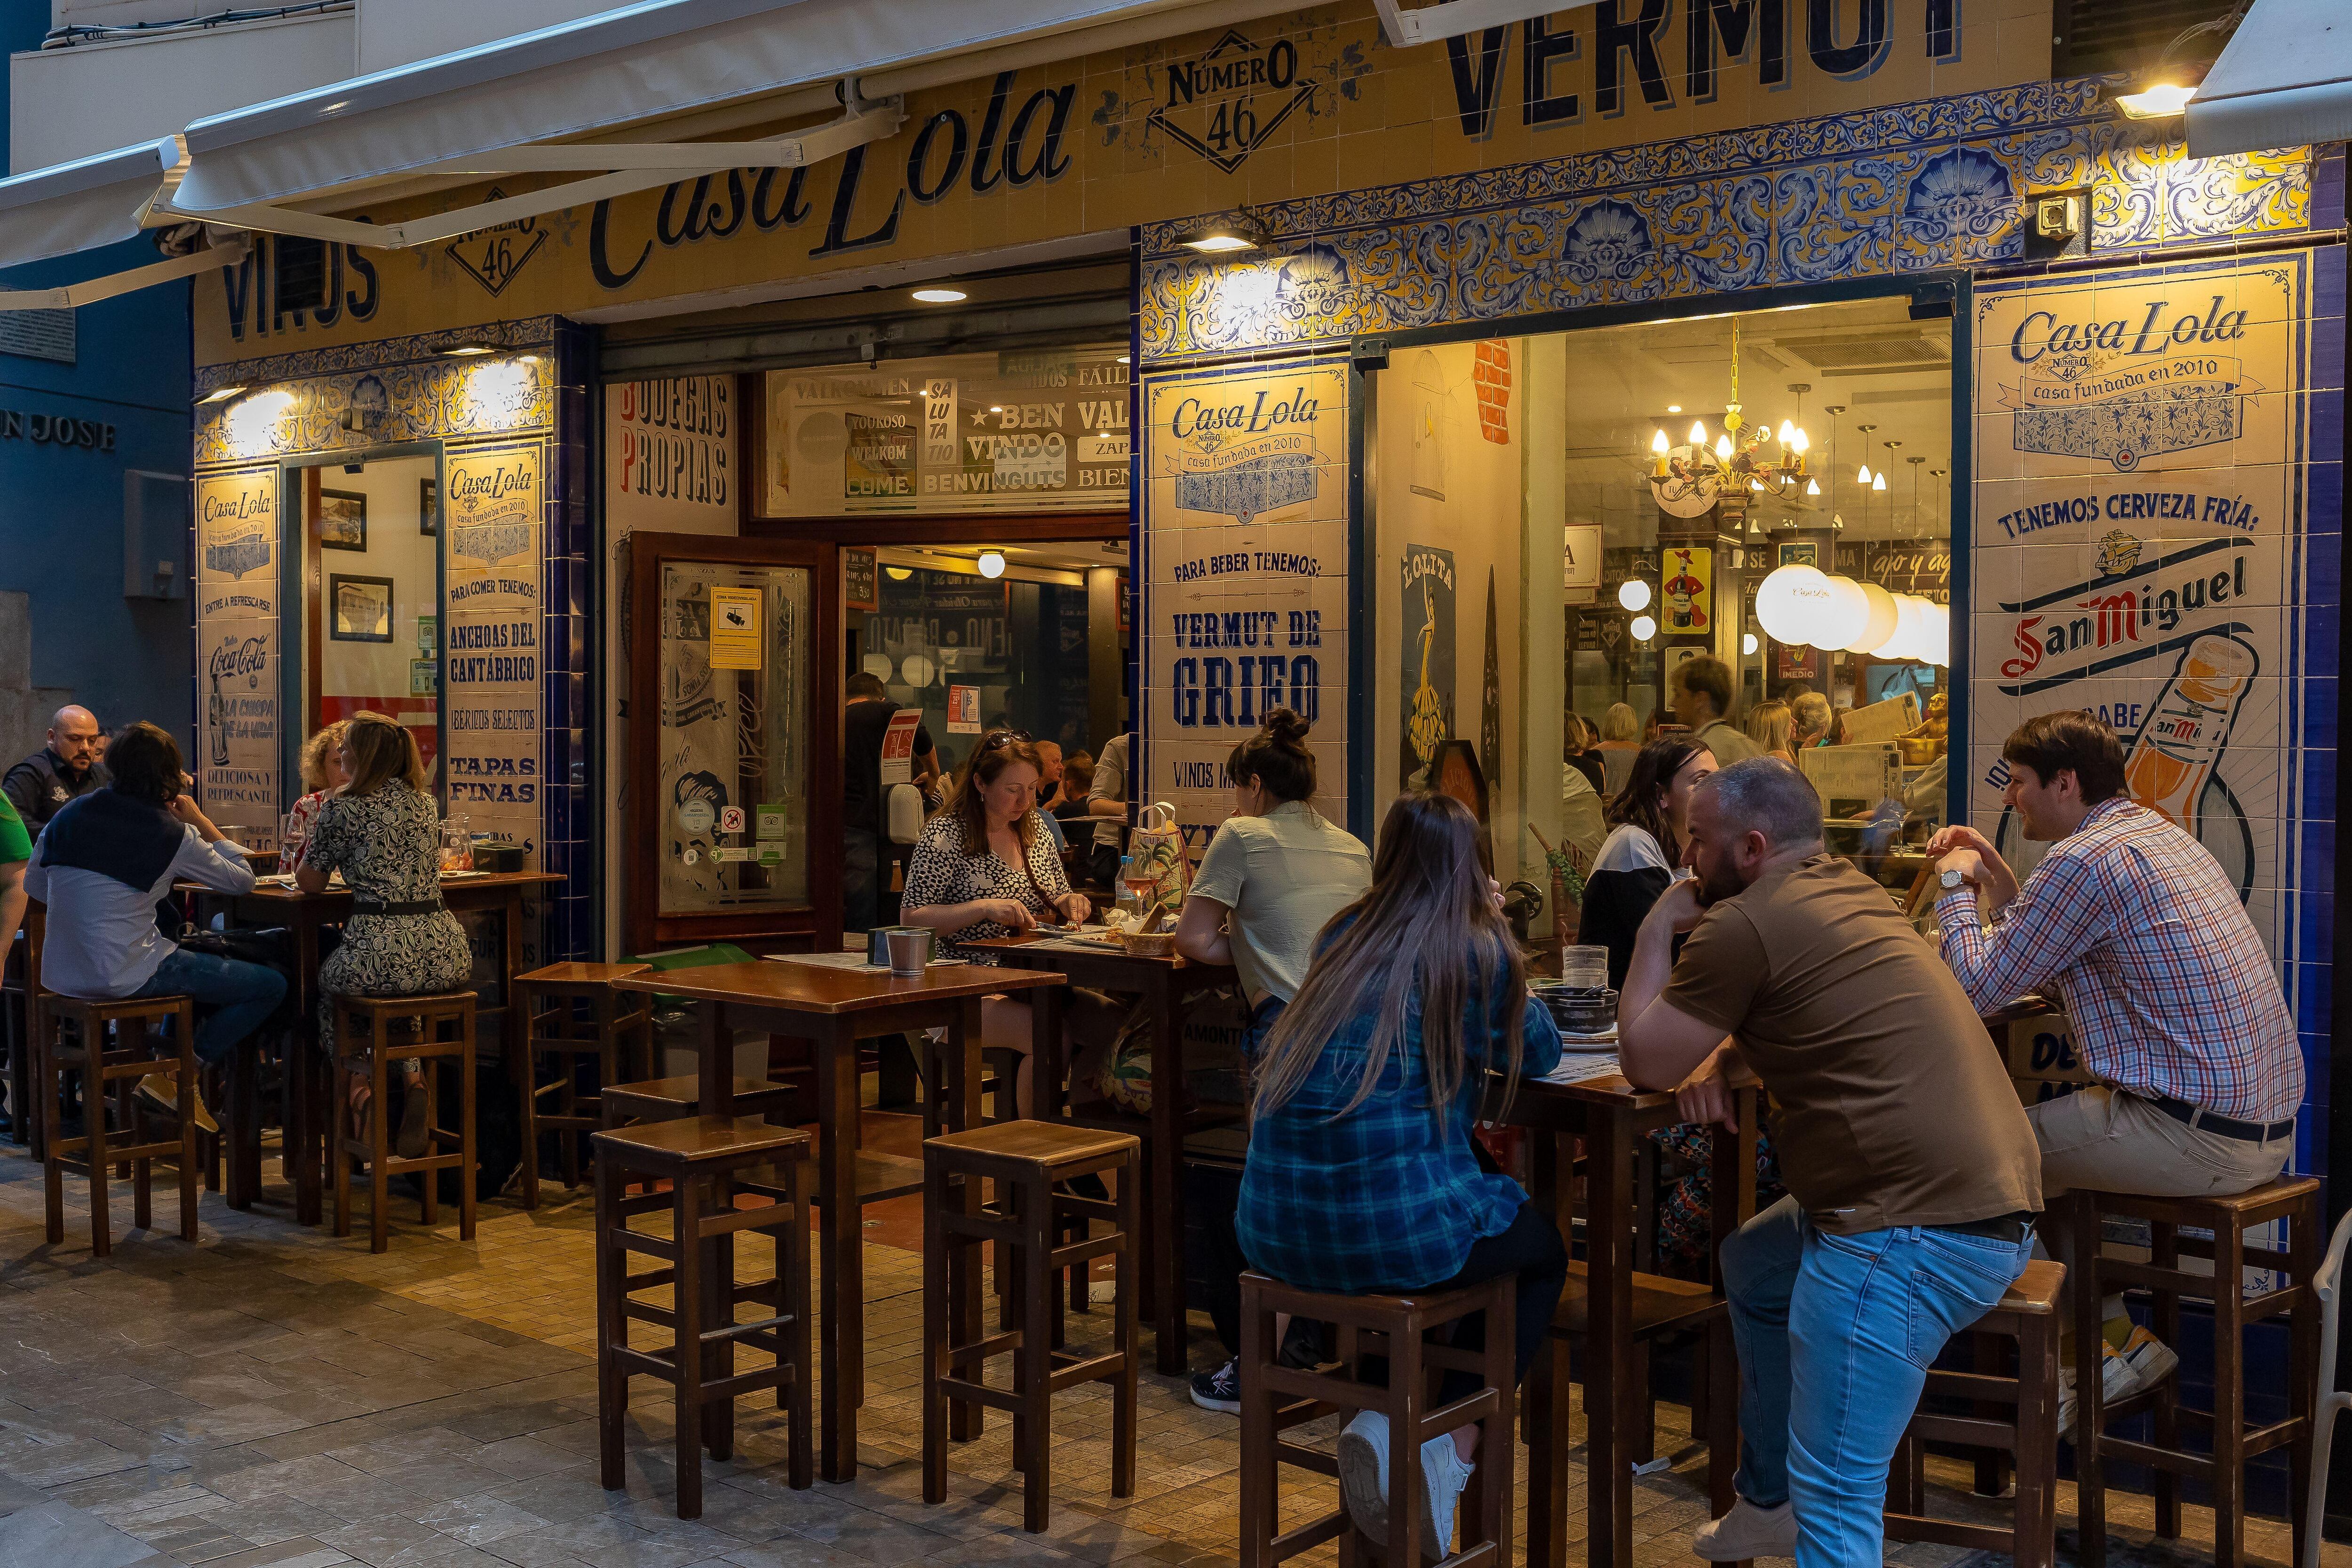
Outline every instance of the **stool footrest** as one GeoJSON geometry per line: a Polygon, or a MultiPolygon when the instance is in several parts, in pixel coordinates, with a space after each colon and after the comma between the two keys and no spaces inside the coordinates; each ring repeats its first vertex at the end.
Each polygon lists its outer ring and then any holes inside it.
{"type": "MultiPolygon", "coordinates": [[[[110,1142],[106,1148],[104,1163],[110,1165],[120,1163],[166,1158],[175,1159],[184,1152],[181,1142],[175,1139],[170,1142],[129,1145],[110,1142]]],[[[88,1165],[91,1148],[90,1139],[85,1137],[58,1140],[53,1145],[53,1152],[62,1163],[88,1165]]]]}
{"type": "Polygon", "coordinates": [[[1114,1351],[1079,1360],[1074,1360],[1053,1369],[1048,1377],[1049,1391],[1057,1394],[1082,1384],[1103,1380],[1124,1371],[1127,1359],[1123,1352],[1114,1351]]]}
{"type": "Polygon", "coordinates": [[[764,1318],[704,1331],[698,1335],[699,1342],[709,1346],[729,1342],[754,1333],[766,1333],[793,1323],[798,1319],[796,1314],[783,1313],[764,1318]]]}
{"type": "Polygon", "coordinates": [[[2012,1531],[1996,1527],[1964,1523],[1944,1519],[1889,1511],[1884,1517],[1885,1533],[1889,1540],[1921,1542],[2008,1554],[2013,1553],[2016,1544],[2012,1531]]]}
{"type": "Polygon", "coordinates": [[[1327,1450],[1278,1439],[1273,1447],[1279,1462],[1330,1478],[1336,1479],[1339,1473],[1336,1456],[1327,1450]]]}
{"type": "Polygon", "coordinates": [[[786,1203],[772,1203],[748,1209],[732,1209],[699,1217],[697,1227],[698,1236],[706,1240],[747,1230],[780,1228],[799,1219],[795,1205],[786,1203]]]}
{"type": "Polygon", "coordinates": [[[2098,1441],[2102,1458],[2135,1460],[2151,1467],[2193,1477],[2209,1478],[2214,1473],[2214,1464],[2210,1456],[2179,1452],[2103,1434],[2098,1441]]]}
{"type": "Polygon", "coordinates": [[[613,1242],[627,1250],[666,1259],[675,1265],[679,1256],[679,1250],[672,1238],[633,1230],[619,1226],[609,1233],[613,1242]]]}
{"type": "Polygon", "coordinates": [[[1128,1249],[1128,1238],[1121,1234],[1071,1243],[1051,1249],[1048,1254],[1050,1267],[1057,1271],[1101,1258],[1125,1255],[1128,1249]]]}
{"type": "Polygon", "coordinates": [[[1023,1336],[1021,1331],[1008,1331],[959,1346],[950,1346],[946,1354],[946,1362],[950,1367],[963,1368],[1019,1348],[1023,1336]]]}
{"type": "Polygon", "coordinates": [[[1268,1562],[1278,1563],[1339,1537],[1349,1530],[1350,1521],[1346,1510],[1342,1509],[1278,1535],[1270,1543],[1268,1562]]]}
{"type": "Polygon", "coordinates": [[[2020,1440],[2015,1422],[1917,1411],[1908,1425],[1909,1436],[1924,1440],[1947,1442],[1972,1447],[1996,1447],[2014,1451],[2020,1440]]]}
{"type": "Polygon", "coordinates": [[[1927,1375],[1923,1393],[2015,1405],[2020,1402],[2021,1394],[2017,1380],[2010,1377],[1955,1371],[1931,1370],[1927,1375]]]}
{"type": "Polygon", "coordinates": [[[1018,1415],[1026,1411],[1026,1400],[1015,1391],[999,1389],[976,1381],[942,1374],[937,1380],[938,1392],[950,1398],[960,1399],[1018,1415]]]}

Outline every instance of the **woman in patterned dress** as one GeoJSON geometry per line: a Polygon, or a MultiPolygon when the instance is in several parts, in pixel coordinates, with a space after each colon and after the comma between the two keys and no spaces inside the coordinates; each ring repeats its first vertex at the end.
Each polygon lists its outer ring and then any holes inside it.
{"type": "MultiPolygon", "coordinates": [[[[329,797],[318,815],[296,880],[306,893],[323,890],[332,871],[340,870],[354,899],[341,945],[320,968],[321,1046],[333,1059],[332,999],[336,994],[393,996],[457,990],[471,971],[470,954],[461,925],[442,902],[438,870],[439,824],[417,747],[406,730],[386,715],[363,711],[352,717],[338,750],[347,784],[329,797]]],[[[397,1152],[405,1159],[425,1153],[430,1120],[419,1062],[399,1063],[404,1087],[397,1152]]],[[[366,1110],[366,1083],[361,1079],[351,1086],[350,1101],[355,1115],[366,1110]]]]}
{"type": "MultiPolygon", "coordinates": [[[[1092,913],[1088,900],[1071,889],[1034,803],[1042,760],[1025,733],[1000,730],[984,737],[962,770],[946,807],[928,825],[910,858],[902,901],[902,920],[939,931],[947,955],[995,965],[996,955],[959,944],[1031,930],[1046,917],[1080,924],[1092,913]]],[[[992,996],[983,1005],[983,1041],[1021,1052],[1015,1095],[1022,1117],[1030,1115],[1032,1101],[1029,1004],[992,996]]]]}

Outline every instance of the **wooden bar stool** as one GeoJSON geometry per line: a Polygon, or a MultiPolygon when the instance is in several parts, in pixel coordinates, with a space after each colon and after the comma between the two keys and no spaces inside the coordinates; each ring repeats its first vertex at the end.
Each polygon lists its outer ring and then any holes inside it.
{"type": "Polygon", "coordinates": [[[1341,1541],[1340,1562],[1363,1563],[1367,1552],[1393,1563],[1417,1563],[1427,1554],[1420,1454],[1426,1441],[1469,1423],[1480,1425],[1480,1464],[1462,1500],[1459,1552],[1441,1542],[1438,1568],[1507,1568],[1512,1533],[1515,1278],[1507,1276],[1460,1290],[1408,1297],[1329,1294],[1294,1288],[1255,1270],[1242,1275],[1240,1568],[1269,1568],[1336,1538],[1341,1541]],[[1369,1409],[1385,1413],[1390,1429],[1388,1526],[1390,1541],[1415,1541],[1414,1548],[1385,1549],[1360,1534],[1345,1505],[1286,1531],[1280,1531],[1279,1468],[1285,1464],[1336,1479],[1339,1462],[1330,1452],[1286,1440],[1282,1433],[1332,1414],[1369,1409]],[[1277,1312],[1334,1324],[1340,1367],[1327,1373],[1282,1366],[1274,1325],[1277,1312]],[[1430,1332],[1485,1313],[1485,1349],[1474,1352],[1426,1342],[1430,1332]],[[1436,1405],[1435,1378],[1448,1369],[1483,1376],[1485,1386],[1450,1405],[1436,1405]],[[1375,1353],[1387,1355],[1387,1387],[1359,1381],[1360,1357],[1375,1353]]]}
{"type": "Polygon", "coordinates": [[[1052,1394],[1086,1382],[1108,1382],[1113,1390],[1112,1496],[1125,1499],[1133,1493],[1136,1429],[1139,1140],[1131,1134],[1084,1129],[1059,1122],[1013,1121],[925,1140],[925,1216],[923,1438],[925,1501],[946,1500],[949,1400],[1013,1412],[1014,1460],[1024,1479],[1024,1529],[1043,1532],[1049,1525],[1052,1394]],[[1104,1256],[1117,1258],[1111,1348],[1092,1355],[1054,1350],[1057,1319],[1051,1284],[1059,1272],[1104,1256]],[[978,1338],[976,1322],[952,1324],[947,1279],[950,1251],[992,1242],[1013,1272],[1013,1330],[978,1338]],[[1083,1174],[1118,1173],[1118,1196],[1108,1202],[1055,1192],[1055,1184],[1083,1174]],[[1057,1245],[1060,1224],[1072,1217],[1110,1220],[1115,1230],[1057,1245]],[[1009,1352],[1014,1359],[1010,1388],[986,1383],[987,1360],[1009,1352]],[[984,1207],[978,1200],[981,1182],[994,1181],[996,1202],[984,1207]]]}
{"type": "Polygon", "coordinates": [[[161,1157],[178,1160],[182,1239],[197,1240],[199,1160],[194,1109],[198,1072],[194,1047],[194,1004],[186,995],[91,1001],[50,993],[39,998],[38,1014],[46,1057],[35,1071],[41,1097],[42,1150],[47,1242],[56,1246],[64,1241],[62,1176],[68,1159],[79,1154],[88,1168],[93,1255],[110,1255],[110,1169],[128,1163],[133,1186],[134,1228],[152,1228],[152,1160],[161,1157]],[[140,1079],[158,1073],[173,1078],[179,1128],[174,1140],[150,1140],[146,1135],[146,1114],[133,1096],[140,1079]],[[83,1133],[68,1139],[62,1131],[65,1074],[82,1072],[83,1133]],[[171,1031],[160,1055],[152,1026],[166,1021],[171,1031]],[[107,1125],[110,1088],[119,1125],[111,1139],[107,1125]]]}
{"type": "Polygon", "coordinates": [[[1991,1357],[1979,1353],[1977,1373],[1929,1370],[1924,1392],[2010,1407],[2010,1417],[1916,1412],[1898,1447],[1890,1475],[1884,1530],[1887,1540],[1928,1542],[2011,1554],[2021,1568],[2049,1568],[2054,1560],[2059,1327],[2058,1299],[2065,1269],[2056,1262],[2036,1259],[1969,1332],[1983,1342],[1998,1335],[2016,1342],[2017,1371],[2012,1378],[1987,1373],[1991,1357]],[[1923,1451],[1930,1440],[1997,1450],[2013,1458],[2016,1479],[2013,1519],[2007,1530],[1926,1516],[1923,1451]]]}
{"type": "Polygon", "coordinates": [[[646,965],[560,962],[516,977],[515,984],[526,1022],[525,1051],[518,1081],[522,1115],[522,1193],[524,1208],[535,1211],[539,1199],[541,1132],[562,1132],[561,1161],[566,1188],[577,1188],[580,1179],[578,1136],[602,1129],[601,1094],[580,1095],[576,1078],[582,1058],[596,1060],[598,1089],[653,1073],[650,994],[614,992],[611,980],[645,970],[646,965]],[[542,1086],[538,1079],[542,1058],[552,1057],[559,1064],[556,1078],[542,1086]],[[543,1112],[540,1103],[552,1095],[555,1110],[543,1112]]]}
{"type": "Polygon", "coordinates": [[[421,1177],[423,1224],[436,1225],[438,1217],[438,1171],[454,1168],[459,1172],[460,1239],[473,1240],[476,1227],[476,993],[469,992],[390,997],[331,994],[338,1068],[367,1076],[373,1095],[365,1136],[352,1135],[340,1108],[332,1122],[334,1236],[351,1235],[352,1161],[360,1160],[369,1172],[371,1188],[371,1249],[379,1254],[388,1247],[388,1183],[394,1175],[415,1173],[421,1177]],[[393,1153],[389,1094],[393,1062],[418,1060],[424,1073],[427,1116],[438,1116],[439,1069],[453,1064],[458,1079],[461,1122],[456,1131],[431,1127],[426,1155],[404,1159],[393,1153]]]}
{"type": "Polygon", "coordinates": [[[807,1133],[748,1118],[693,1117],[594,1133],[601,1483],[610,1490],[625,1485],[624,1435],[629,1376],[641,1373],[663,1378],[675,1389],[677,1517],[690,1521],[702,1513],[702,1449],[723,1460],[731,1455],[733,1399],[742,1394],[772,1387],[788,1417],[788,1485],[803,1490],[812,1485],[810,1276],[806,1183],[811,1141],[807,1133]],[[731,1238],[743,1230],[770,1234],[775,1248],[773,1275],[747,1284],[735,1282],[731,1238]],[[632,1319],[669,1328],[673,1343],[665,1351],[635,1349],[627,1342],[632,1319]],[[667,1208],[672,1216],[668,1237],[630,1228],[630,1218],[667,1208]],[[773,1363],[737,1373],[733,1358],[738,1345],[772,1353],[773,1363]],[[671,1184],[669,1192],[633,1197],[622,1190],[631,1178],[671,1184]],[[635,1293],[667,1285],[674,1289],[669,1308],[636,1301],[635,1293]],[[661,1259],[665,1266],[636,1274],[628,1270],[633,1251],[661,1259]],[[747,1300],[767,1306],[766,1315],[739,1323],[734,1310],[747,1300]],[[734,1199],[746,1192],[770,1200],[758,1207],[739,1209],[734,1199]]]}
{"type": "Polygon", "coordinates": [[[2244,1467],[2248,1459],[2283,1446],[2290,1450],[2291,1521],[2297,1560],[2304,1551],[2320,1312],[2312,1287],[2324,1245],[2315,1178],[2283,1177],[2242,1194],[2222,1197],[2159,1197],[2083,1190],[2068,1194],[2076,1245],[2075,1331],[2078,1347],[2100,1344],[2102,1295],[2120,1287],[2144,1287],[2155,1296],[2154,1333],[2168,1345],[2179,1346],[2181,1297],[2210,1298],[2213,1314],[2213,1410],[2200,1412],[2179,1404],[2177,1375],[2113,1404],[2105,1403],[2095,1370],[2077,1373],[2078,1415],[2074,1436],[2082,1563],[2095,1568],[2105,1559],[2104,1465],[2109,1457],[2147,1464],[2155,1470],[2156,1535],[2175,1540],[2180,1533],[2179,1475],[2203,1477],[2211,1489],[2217,1565],[2234,1568],[2243,1560],[2244,1467]],[[2287,1417],[2261,1427],[2246,1425],[2242,1331],[2246,1325],[2282,1314],[2290,1315],[2287,1417]],[[2103,1224],[2108,1215],[2147,1222],[2152,1255],[2146,1264],[2099,1257],[2103,1224]],[[2110,1424],[2145,1411],[2154,1412],[2154,1442],[2141,1443],[2107,1435],[2110,1424]],[[2292,1281],[2250,1297],[2237,1287],[2248,1263],[2270,1268],[2292,1281]],[[2283,1218],[2289,1226],[2285,1248],[2247,1245],[2249,1231],[2283,1218]],[[2210,1454],[2185,1450],[2178,1430],[2184,1420],[2210,1431],[2210,1454]],[[2210,1275],[2181,1268],[2182,1255],[2211,1259],[2210,1275]],[[2209,1232],[2210,1240],[2181,1235],[2186,1228],[2209,1232]]]}

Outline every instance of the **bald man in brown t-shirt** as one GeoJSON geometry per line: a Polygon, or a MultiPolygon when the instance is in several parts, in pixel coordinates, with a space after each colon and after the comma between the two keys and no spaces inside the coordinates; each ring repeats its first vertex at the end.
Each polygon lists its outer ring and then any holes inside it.
{"type": "Polygon", "coordinates": [[[1761,1079],[1776,1102],[1775,1141],[1790,1194],[1724,1243],[1720,1252],[1742,1370],[1742,1459],[1734,1510],[1699,1531],[1693,1549],[1709,1561],[1792,1555],[1801,1568],[1881,1562],[1886,1468],[1935,1357],[1949,1336],[1980,1318],[2025,1267],[2040,1207],[2039,1153],[2028,1121],[1966,993],[1881,887],[1823,847],[1820,797],[1789,763],[1761,758],[1735,763],[1705,780],[1691,805],[1686,862],[1697,874],[1674,883],[1644,920],[1620,999],[1621,1051],[1627,1077],[1643,1088],[1677,1089],[1694,1119],[1729,1119],[1721,1077],[1734,1052],[1761,1079]],[[1690,932],[1677,962],[1673,937],[1690,932]]]}

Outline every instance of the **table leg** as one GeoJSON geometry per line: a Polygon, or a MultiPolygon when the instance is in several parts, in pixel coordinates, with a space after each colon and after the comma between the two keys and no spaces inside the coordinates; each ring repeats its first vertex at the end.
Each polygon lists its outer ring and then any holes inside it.
{"type": "MultiPolygon", "coordinates": [[[[811,1031],[817,1075],[818,1122],[818,1201],[821,1212],[818,1310],[822,1323],[819,1468],[824,1480],[845,1483],[855,1479],[856,1467],[856,1415],[862,1386],[862,1237],[856,1194],[856,1163],[859,1081],[855,1038],[843,1039],[828,1020],[822,1033],[811,1031]]],[[[709,1084],[708,1052],[703,1080],[709,1084]]]]}
{"type": "Polygon", "coordinates": [[[733,1077],[734,1035],[727,1024],[725,1004],[707,1000],[699,1003],[698,1035],[697,1045],[698,1098],[698,1115],[730,1117],[734,1116],[733,1077]]]}
{"type": "Polygon", "coordinates": [[[1628,1373],[1632,1361],[1632,1233],[1634,1218],[1630,1167],[1633,1133],[1627,1117],[1610,1110],[1592,1116],[1587,1140],[1589,1335],[1586,1352],[1588,1562],[1596,1568],[1626,1568],[1633,1563],[1632,1487],[1628,1437],[1642,1391],[1628,1373]]]}
{"type": "MultiPolygon", "coordinates": [[[[946,1085],[945,1113],[949,1131],[969,1131],[981,1125],[980,1086],[982,1078],[982,1005],[979,998],[964,1000],[949,1026],[941,1068],[946,1085]]],[[[982,1336],[979,1267],[982,1248],[966,1246],[949,1249],[947,1279],[950,1342],[973,1343],[982,1336]]],[[[984,1411],[975,1403],[958,1399],[950,1405],[950,1437],[959,1442],[982,1436],[984,1411]]],[[[950,1200],[958,1213],[970,1216],[980,1210],[980,1178],[969,1174],[950,1192],[950,1200]]]]}
{"type": "Polygon", "coordinates": [[[1150,1172],[1152,1194],[1151,1280],[1158,1369],[1161,1375],[1183,1375],[1188,1369],[1188,1335],[1185,1294],[1185,1216],[1182,1189],[1182,1131],[1186,1084],[1181,1035],[1175,1016],[1177,990],[1172,971],[1155,967],[1146,994],[1151,1019],[1152,1040],[1150,1172]]]}
{"type": "Polygon", "coordinates": [[[318,1026],[319,925],[313,915],[298,906],[294,926],[299,1019],[283,1068],[281,1148],[283,1173],[294,1183],[297,1222],[315,1226],[321,1221],[324,1152],[335,1145],[318,1121],[322,1100],[331,1104],[334,1073],[322,1059],[318,1026]],[[321,1078],[329,1093],[320,1092],[321,1078]]]}
{"type": "Polygon", "coordinates": [[[1032,1052],[1033,1110],[1037,1120],[1053,1121],[1062,1118],[1066,1101],[1065,1084],[1068,1071],[1063,1024],[1064,988],[1058,985],[1032,990],[1026,994],[1031,1004],[1033,1031],[1032,1052]]]}
{"type": "Polygon", "coordinates": [[[227,1205],[234,1210],[250,1210],[260,1190],[260,1134],[257,1085],[257,1045],[249,1041],[234,1053],[224,1076],[227,1093],[226,1131],[231,1134],[226,1152],[227,1205]]]}
{"type": "MultiPolygon", "coordinates": [[[[1530,1568],[1556,1568],[1566,1561],[1570,1458],[1572,1443],[1570,1392],[1572,1378],[1567,1341],[1549,1335],[1530,1368],[1523,1395],[1522,1427],[1528,1451],[1525,1561],[1530,1568]]],[[[1550,1215],[1563,1237],[1572,1236],[1572,1182],[1574,1139],[1569,1134],[1535,1131],[1529,1135],[1531,1200],[1550,1215]]]]}
{"type": "Polygon", "coordinates": [[[522,1058],[525,1079],[529,1075],[524,1019],[515,994],[515,977],[523,971],[522,943],[524,886],[509,885],[501,909],[502,967],[500,985],[503,1060],[511,1064],[522,1058]]]}

